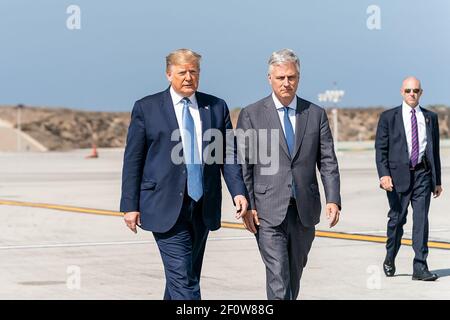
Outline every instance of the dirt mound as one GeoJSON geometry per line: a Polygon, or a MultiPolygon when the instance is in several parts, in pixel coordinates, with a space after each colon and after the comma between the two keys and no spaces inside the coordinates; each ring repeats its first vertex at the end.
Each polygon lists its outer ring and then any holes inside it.
{"type": "MultiPolygon", "coordinates": [[[[98,112],[82,111],[64,108],[55,108],[33,107],[25,106],[21,112],[22,130],[51,150],[66,150],[78,148],[90,148],[94,142],[97,147],[124,147],[130,119],[130,112],[98,112]]],[[[339,141],[355,141],[374,140],[379,115],[386,108],[380,107],[371,108],[339,108],[338,118],[339,141]]],[[[440,133],[442,138],[450,138],[450,108],[443,105],[426,106],[439,114],[440,133]]],[[[17,117],[17,109],[13,106],[0,106],[0,118],[16,125],[17,117]]],[[[240,110],[239,108],[231,110],[231,119],[235,127],[240,110]]],[[[333,131],[333,117],[331,109],[327,109],[328,118],[333,131]]]]}
{"type": "MultiPolygon", "coordinates": [[[[50,150],[67,150],[77,148],[90,148],[94,142],[97,147],[124,147],[129,123],[130,114],[126,112],[92,112],[80,111],[63,108],[50,108],[24,107],[21,112],[21,123],[22,130],[44,145],[50,150]]],[[[16,116],[17,112],[14,107],[0,107],[0,118],[8,121],[12,123],[16,126],[16,116]]]]}

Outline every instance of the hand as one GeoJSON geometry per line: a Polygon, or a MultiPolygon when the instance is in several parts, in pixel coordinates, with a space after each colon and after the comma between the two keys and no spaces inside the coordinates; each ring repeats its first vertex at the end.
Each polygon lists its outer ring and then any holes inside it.
{"type": "Polygon", "coordinates": [[[335,226],[338,223],[340,214],[339,208],[337,204],[333,203],[327,203],[326,206],[326,214],[327,218],[329,221],[329,227],[331,228],[335,226]]]}
{"type": "Polygon", "coordinates": [[[243,223],[246,229],[254,234],[258,232],[257,231],[255,224],[259,226],[259,221],[258,217],[257,212],[256,210],[248,210],[246,215],[244,215],[242,219],[243,221],[243,223]]]}
{"type": "Polygon", "coordinates": [[[235,215],[236,219],[239,219],[245,215],[247,211],[248,205],[247,199],[242,195],[238,195],[234,197],[234,201],[236,206],[236,211],[235,215]]]}
{"type": "Polygon", "coordinates": [[[385,190],[390,192],[393,191],[393,187],[392,178],[389,176],[384,176],[380,178],[380,184],[381,188],[385,190]]]}
{"type": "Polygon", "coordinates": [[[443,191],[442,187],[441,185],[437,185],[435,188],[434,192],[433,193],[433,198],[436,198],[440,196],[443,191]]]}
{"type": "Polygon", "coordinates": [[[140,220],[140,212],[134,211],[136,212],[129,212],[125,213],[124,218],[124,220],[127,226],[136,234],[137,232],[136,225],[141,225],[140,220]]]}

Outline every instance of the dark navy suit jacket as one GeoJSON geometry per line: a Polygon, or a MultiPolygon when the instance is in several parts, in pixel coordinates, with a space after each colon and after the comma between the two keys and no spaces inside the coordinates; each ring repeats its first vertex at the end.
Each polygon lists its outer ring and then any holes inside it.
{"type": "MultiPolygon", "coordinates": [[[[143,98],[137,101],[133,107],[124,156],[122,179],[122,193],[120,207],[121,212],[140,211],[141,227],[145,230],[157,232],[167,232],[176,222],[180,213],[186,188],[187,177],[185,163],[175,164],[171,158],[172,151],[177,144],[181,143],[181,138],[177,141],[171,141],[172,131],[179,129],[169,88],[167,90],[143,98]]],[[[231,164],[225,164],[225,135],[226,129],[232,129],[228,108],[224,100],[197,91],[196,96],[199,109],[203,134],[210,128],[219,129],[223,135],[223,156],[220,160],[212,164],[203,157],[203,221],[209,230],[215,230],[220,227],[222,194],[221,171],[233,199],[237,195],[245,195],[245,188],[240,165],[235,162],[231,164]]],[[[203,149],[209,145],[217,145],[215,136],[203,138],[203,149]]],[[[234,150],[234,161],[236,158],[236,150],[234,150]]],[[[216,156],[213,151],[210,156],[216,156]]]]}
{"type": "MultiPolygon", "coordinates": [[[[410,162],[407,143],[402,114],[402,106],[385,111],[381,115],[378,124],[375,146],[376,150],[376,162],[379,177],[386,176],[392,176],[394,188],[398,192],[406,192],[410,186],[410,177],[409,162],[410,162]]],[[[441,185],[441,170],[439,146],[439,130],[437,114],[421,107],[425,120],[426,125],[427,143],[425,154],[431,168],[432,180],[432,190],[434,191],[436,185],[441,185]]]]}

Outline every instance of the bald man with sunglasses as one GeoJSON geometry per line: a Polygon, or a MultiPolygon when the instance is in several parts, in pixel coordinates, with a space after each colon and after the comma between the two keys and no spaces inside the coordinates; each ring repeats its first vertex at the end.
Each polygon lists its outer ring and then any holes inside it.
{"type": "Polygon", "coordinates": [[[415,255],[413,263],[413,280],[434,281],[439,276],[430,272],[426,261],[428,253],[428,235],[429,230],[428,214],[432,193],[436,199],[442,193],[441,180],[441,168],[439,146],[439,130],[437,114],[425,109],[418,104],[423,92],[420,81],[414,77],[408,77],[402,82],[401,93],[403,100],[402,105],[386,111],[381,114],[378,125],[375,144],[377,169],[380,179],[380,187],[386,191],[390,209],[388,215],[386,255],[383,265],[383,269],[387,277],[395,276],[395,258],[400,248],[404,224],[406,223],[408,207],[410,203],[413,210],[413,231],[412,238],[415,255]]]}

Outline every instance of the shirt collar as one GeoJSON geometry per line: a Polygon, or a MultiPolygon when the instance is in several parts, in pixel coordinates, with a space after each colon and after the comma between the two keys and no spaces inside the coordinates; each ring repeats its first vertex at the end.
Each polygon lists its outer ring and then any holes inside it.
{"type": "MultiPolygon", "coordinates": [[[[172,86],[170,86],[170,92],[173,103],[174,107],[175,106],[180,103],[181,103],[181,101],[184,97],[179,94],[174,90],[172,86]]],[[[195,93],[188,97],[191,102],[192,105],[195,106],[197,105],[196,96],[195,98],[195,93]]]]}
{"type": "Polygon", "coordinates": [[[405,113],[409,115],[410,114],[412,109],[413,109],[416,111],[416,115],[417,114],[421,112],[420,105],[419,103],[416,107],[413,108],[408,105],[405,101],[403,101],[402,106],[403,113],[405,113]]]}
{"type": "MultiPolygon", "coordinates": [[[[279,100],[275,94],[276,93],[272,93],[272,97],[275,104],[276,110],[281,109],[285,107],[279,100]]],[[[293,100],[291,102],[287,107],[291,109],[296,110],[297,108],[297,97],[295,96],[293,100]]]]}

